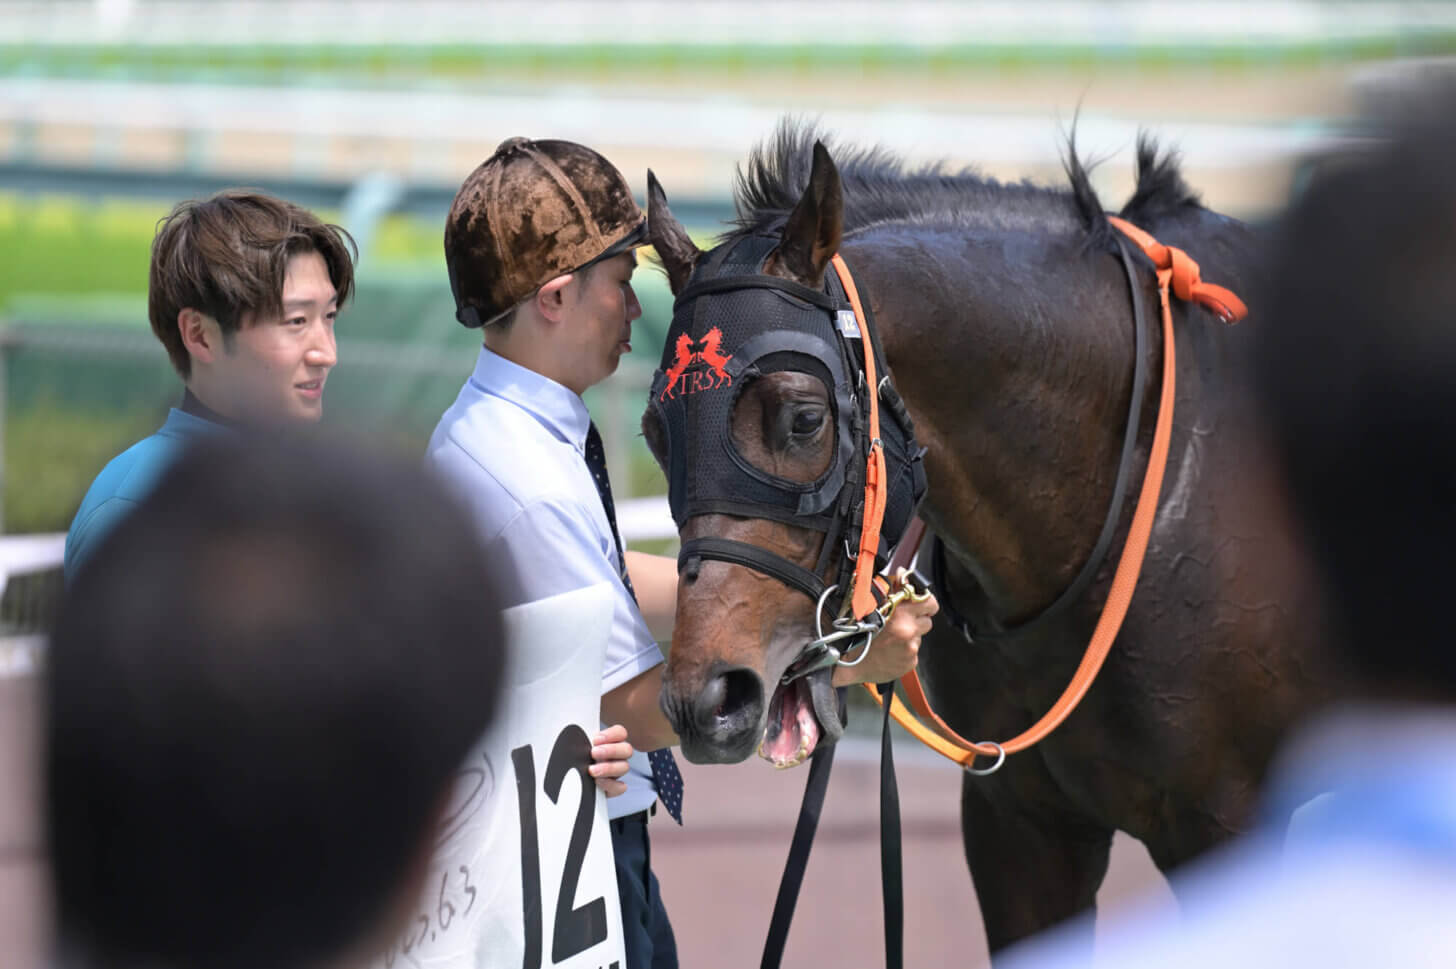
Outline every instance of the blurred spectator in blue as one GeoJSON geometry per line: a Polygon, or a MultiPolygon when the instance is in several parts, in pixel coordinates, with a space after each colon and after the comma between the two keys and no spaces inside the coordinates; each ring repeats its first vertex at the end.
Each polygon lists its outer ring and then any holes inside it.
{"type": "MultiPolygon", "coordinates": [[[[1101,927],[1096,964],[1120,967],[1449,967],[1456,964],[1456,660],[1448,608],[1456,565],[1456,190],[1456,91],[1445,90],[1407,101],[1408,117],[1371,146],[1324,161],[1283,222],[1271,265],[1254,366],[1272,446],[1274,490],[1314,555],[1355,700],[1308,723],[1291,738],[1266,788],[1266,824],[1257,835],[1176,879],[1182,918],[1162,910],[1101,927]]],[[[1002,967],[1058,967],[1085,964],[1086,951],[1052,935],[1008,954],[1002,967]]]]}
{"type": "Polygon", "coordinates": [[[420,892],[451,785],[464,757],[496,715],[503,659],[501,611],[491,597],[499,582],[465,512],[419,468],[379,462],[336,444],[223,436],[188,448],[95,550],[70,583],[50,648],[45,711],[46,820],[58,932],[57,965],[71,969],[343,969],[368,963],[404,928],[420,892]]]}
{"type": "Polygon", "coordinates": [[[102,539],[153,486],[184,445],[229,426],[266,426],[319,420],[327,375],[336,362],[334,319],[353,287],[353,259],[347,234],[291,203],[260,193],[224,192],[205,200],[180,203],[161,223],[153,243],[149,279],[149,322],[186,387],[182,399],[159,430],[114,458],[95,479],[75,516],[66,541],[63,566],[69,578],[102,539]]]}

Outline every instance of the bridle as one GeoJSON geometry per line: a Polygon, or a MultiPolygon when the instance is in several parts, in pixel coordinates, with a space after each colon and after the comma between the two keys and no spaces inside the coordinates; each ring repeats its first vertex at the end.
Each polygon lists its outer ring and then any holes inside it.
{"type": "Polygon", "coordinates": [[[824,533],[816,564],[811,569],[756,544],[716,536],[684,540],[678,557],[679,573],[693,577],[704,560],[724,561],[769,575],[815,601],[818,636],[804,647],[783,675],[783,683],[841,662],[843,654],[878,631],[898,600],[875,576],[912,518],[925,492],[925,476],[912,421],[890,377],[876,330],[844,260],[836,254],[820,290],[764,272],[764,264],[779,243],[776,235],[751,235],[722,248],[697,267],[676,300],[663,360],[654,380],[650,399],[667,434],[669,505],[680,530],[690,517],[714,513],[775,520],[824,533]],[[730,433],[733,403],[754,376],[792,369],[816,374],[829,388],[834,414],[834,455],[829,467],[814,483],[793,482],[767,474],[739,455],[730,433]],[[702,361],[710,345],[726,349],[704,381],[702,361]],[[837,571],[833,583],[822,578],[833,567],[837,571]],[[823,617],[835,616],[826,634],[823,617]]]}

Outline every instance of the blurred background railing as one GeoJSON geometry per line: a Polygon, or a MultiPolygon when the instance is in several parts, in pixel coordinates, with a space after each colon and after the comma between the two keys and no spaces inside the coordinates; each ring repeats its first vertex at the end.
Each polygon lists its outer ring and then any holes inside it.
{"type": "MultiPolygon", "coordinates": [[[[330,378],[327,422],[416,453],[470,368],[479,336],[456,326],[439,243],[444,214],[459,182],[507,136],[565,137],[594,145],[623,168],[641,196],[648,165],[661,177],[677,215],[703,241],[730,215],[733,168],[784,114],[816,120],[847,141],[884,144],[913,160],[973,164],[992,177],[1060,182],[1062,142],[1075,117],[1083,157],[1110,159],[1093,173],[1107,206],[1116,208],[1131,188],[1131,142],[1143,126],[1182,149],[1187,177],[1212,207],[1251,219],[1271,214],[1290,190],[1305,154],[1349,132],[1346,122],[1362,99],[1399,97],[1405,77],[1445,67],[1456,48],[1456,4],[1206,0],[1171,5],[1139,2],[841,3],[819,2],[456,2],[69,0],[0,4],[0,525],[7,534],[63,532],[92,477],[110,457],[157,426],[180,389],[146,323],[146,269],[154,224],[176,201],[235,185],[260,186],[318,211],[347,228],[361,244],[357,295],[340,322],[340,365],[330,378]]],[[[672,306],[660,274],[642,271],[638,289],[646,311],[623,369],[588,399],[603,430],[627,530],[640,547],[667,550],[662,502],[628,503],[661,494],[663,484],[635,429],[672,306]]],[[[0,627],[43,626],[45,578],[6,590],[0,627]]]]}

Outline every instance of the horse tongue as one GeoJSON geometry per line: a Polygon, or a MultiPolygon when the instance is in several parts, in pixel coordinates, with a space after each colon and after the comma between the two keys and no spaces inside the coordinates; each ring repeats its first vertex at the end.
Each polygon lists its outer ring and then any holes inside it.
{"type": "Polygon", "coordinates": [[[819,725],[812,706],[806,680],[802,678],[776,690],[771,704],[764,738],[758,749],[758,754],[779,769],[791,768],[800,764],[812,753],[820,735],[819,725]]]}

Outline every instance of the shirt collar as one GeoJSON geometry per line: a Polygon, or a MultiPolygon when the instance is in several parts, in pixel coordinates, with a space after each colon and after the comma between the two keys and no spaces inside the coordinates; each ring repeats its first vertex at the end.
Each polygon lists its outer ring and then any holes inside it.
{"type": "Polygon", "coordinates": [[[171,408],[159,433],[183,439],[218,433],[234,433],[239,429],[229,424],[221,424],[179,408],[171,408]]]}
{"type": "Polygon", "coordinates": [[[482,346],[471,380],[478,392],[505,400],[524,410],[561,440],[570,444],[580,452],[584,450],[590,419],[589,412],[579,395],[553,380],[503,357],[482,346]]]}
{"type": "Polygon", "coordinates": [[[238,423],[224,416],[202,402],[189,388],[185,388],[183,398],[177,409],[183,412],[218,425],[237,427],[238,423]]]}

